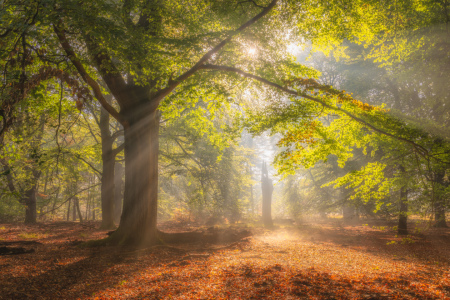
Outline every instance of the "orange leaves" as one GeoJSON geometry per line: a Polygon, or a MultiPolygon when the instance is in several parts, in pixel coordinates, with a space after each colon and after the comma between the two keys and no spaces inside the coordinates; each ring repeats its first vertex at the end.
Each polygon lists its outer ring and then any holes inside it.
{"type": "MultiPolygon", "coordinates": [[[[32,227],[8,224],[0,225],[0,237],[4,242],[10,239],[15,242],[22,239],[18,235],[26,229],[29,235],[47,233],[34,253],[1,257],[0,280],[0,295],[6,299],[22,299],[25,295],[29,298],[60,299],[298,299],[445,299],[450,296],[450,286],[448,266],[449,241],[439,239],[446,232],[426,233],[427,237],[413,244],[386,246],[386,240],[396,233],[374,230],[369,226],[352,226],[338,227],[332,224],[307,225],[271,231],[254,228],[260,234],[217,252],[212,245],[192,244],[134,249],[108,247],[92,248],[78,248],[67,241],[80,240],[83,233],[90,239],[104,237],[107,232],[98,230],[85,230],[78,223],[41,223],[32,227]]],[[[184,228],[174,224],[179,231],[184,228]]]]}
{"type": "Polygon", "coordinates": [[[373,110],[380,111],[387,111],[379,107],[373,106],[355,99],[348,93],[344,90],[338,90],[329,85],[324,85],[319,83],[315,80],[311,78],[297,78],[286,83],[294,85],[302,89],[304,93],[309,93],[314,96],[319,95],[330,97],[336,97],[339,104],[346,103],[350,103],[357,107],[363,111],[369,111],[373,110]]]}
{"type": "Polygon", "coordinates": [[[313,121],[309,123],[305,123],[294,129],[285,133],[284,135],[277,144],[277,146],[284,147],[288,146],[292,144],[296,144],[300,148],[304,148],[299,144],[314,144],[316,141],[314,137],[314,133],[317,125],[318,125],[317,121],[313,121]]]}

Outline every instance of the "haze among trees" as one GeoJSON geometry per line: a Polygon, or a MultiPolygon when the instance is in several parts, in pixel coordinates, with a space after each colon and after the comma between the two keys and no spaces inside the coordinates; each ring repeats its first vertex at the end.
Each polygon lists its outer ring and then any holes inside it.
{"type": "MultiPolygon", "coordinates": [[[[35,231],[53,224],[90,230],[81,246],[121,248],[165,247],[169,244],[212,243],[230,243],[242,251],[242,238],[263,233],[278,236],[277,230],[300,230],[313,220],[327,224],[360,226],[367,233],[363,223],[380,222],[396,233],[394,242],[413,240],[420,230],[428,230],[430,238],[448,237],[448,216],[450,192],[450,122],[449,75],[450,65],[449,2],[442,0],[374,1],[320,0],[303,1],[285,0],[212,0],[105,0],[87,1],[57,0],[2,0],[0,4],[0,56],[1,62],[0,121],[0,223],[8,225],[24,223],[35,231]]],[[[16,248],[5,242],[5,255],[16,254],[33,255],[25,248],[16,248]]],[[[445,288],[430,288],[426,295],[448,296],[448,282],[440,283],[445,288]]],[[[308,240],[321,237],[313,229],[304,227],[308,240]]],[[[304,296],[328,297],[310,289],[304,296]]],[[[362,294],[380,296],[383,292],[366,291],[362,294]]],[[[404,295],[397,288],[392,295],[404,295]]],[[[15,236],[12,243],[22,242],[15,236]]]]}

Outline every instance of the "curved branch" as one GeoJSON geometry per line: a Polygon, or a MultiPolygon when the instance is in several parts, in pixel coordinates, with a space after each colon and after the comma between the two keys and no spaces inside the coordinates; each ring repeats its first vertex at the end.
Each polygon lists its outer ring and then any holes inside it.
{"type": "Polygon", "coordinates": [[[118,148],[113,149],[113,156],[116,157],[123,149],[124,151],[125,143],[122,143],[122,144],[117,147],[118,148]]]}
{"type": "Polygon", "coordinates": [[[93,166],[92,163],[91,163],[85,159],[79,154],[77,154],[67,150],[61,150],[61,153],[68,154],[73,156],[78,159],[82,161],[87,165],[95,172],[100,176],[102,176],[102,172],[93,166]]]}
{"type": "Polygon", "coordinates": [[[70,196],[57,207],[45,212],[40,214],[42,216],[54,211],[58,209],[64,205],[66,203],[72,199],[77,195],[87,190],[97,186],[101,185],[101,181],[100,183],[95,184],[87,187],[78,191],[70,196]]]}
{"type": "Polygon", "coordinates": [[[107,111],[119,122],[123,125],[126,123],[119,113],[107,102],[102,93],[99,84],[91,77],[89,75],[81,63],[77,58],[75,53],[68,41],[66,37],[63,29],[58,27],[55,24],[53,27],[62,47],[66,53],[69,59],[75,67],[82,78],[92,89],[96,98],[107,111]]]}
{"type": "Polygon", "coordinates": [[[165,88],[158,91],[153,99],[158,103],[166,96],[176,88],[179,84],[187,79],[194,74],[199,70],[203,68],[203,64],[207,62],[213,55],[219,51],[236,35],[240,33],[255,23],[260,19],[266,15],[274,8],[277,3],[277,0],[274,0],[258,14],[254,17],[243,24],[238,28],[229,36],[218,44],[213,48],[201,57],[199,61],[192,67],[189,70],[182,74],[174,80],[169,79],[169,85],[165,88]]]}
{"type": "Polygon", "coordinates": [[[428,156],[428,152],[423,146],[419,145],[413,141],[392,134],[378,128],[372,125],[360,118],[345,110],[341,108],[330,105],[321,100],[306,94],[297,92],[297,91],[284,87],[278,84],[256,75],[251,74],[239,69],[234,67],[223,66],[215,65],[205,64],[200,68],[203,69],[214,70],[232,72],[239,74],[244,77],[256,80],[274,88],[284,92],[291,95],[305,98],[320,104],[329,109],[343,113],[351,118],[376,132],[407,143],[412,145],[418,152],[420,154],[424,156],[428,156]]]}

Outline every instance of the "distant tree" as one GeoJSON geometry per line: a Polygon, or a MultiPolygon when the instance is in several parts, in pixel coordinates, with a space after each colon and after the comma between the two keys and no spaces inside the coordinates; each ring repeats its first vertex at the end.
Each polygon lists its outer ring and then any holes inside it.
{"type": "Polygon", "coordinates": [[[272,180],[269,178],[267,166],[264,161],[262,165],[261,176],[262,201],[262,218],[265,228],[272,228],[273,226],[272,213],[271,215],[272,207],[272,194],[274,189],[272,180]]]}

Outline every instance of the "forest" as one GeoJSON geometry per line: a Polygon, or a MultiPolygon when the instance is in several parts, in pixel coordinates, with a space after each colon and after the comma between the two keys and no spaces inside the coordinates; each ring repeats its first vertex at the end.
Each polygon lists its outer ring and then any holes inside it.
{"type": "Polygon", "coordinates": [[[450,1],[444,0],[76,0],[0,0],[0,299],[450,299],[450,92],[450,1]]]}

